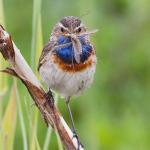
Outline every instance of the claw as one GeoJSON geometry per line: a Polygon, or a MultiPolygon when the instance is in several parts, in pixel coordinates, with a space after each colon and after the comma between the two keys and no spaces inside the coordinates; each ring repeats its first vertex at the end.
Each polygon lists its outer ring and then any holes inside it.
{"type": "Polygon", "coordinates": [[[80,140],[76,132],[74,130],[73,134],[73,138],[76,138],[78,146],[77,150],[80,150],[80,148],[84,148],[81,142],[80,141],[80,140]]]}
{"type": "Polygon", "coordinates": [[[50,99],[52,95],[51,91],[48,91],[45,95],[47,99],[50,99]]]}
{"type": "Polygon", "coordinates": [[[53,96],[51,91],[49,90],[45,95],[46,101],[42,104],[45,105],[47,104],[45,103],[49,103],[50,105],[53,104],[54,106],[54,99],[51,97],[53,96]],[[51,102],[52,100],[52,104],[51,102]]]}

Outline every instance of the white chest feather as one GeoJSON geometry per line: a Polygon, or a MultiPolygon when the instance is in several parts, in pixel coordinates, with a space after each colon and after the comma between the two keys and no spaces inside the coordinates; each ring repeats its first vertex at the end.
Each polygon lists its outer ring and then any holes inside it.
{"type": "Polygon", "coordinates": [[[58,67],[57,64],[56,64],[50,60],[44,63],[42,67],[40,69],[40,73],[43,80],[48,86],[48,87],[57,92],[62,96],[66,98],[69,96],[80,95],[84,90],[90,86],[93,80],[94,72],[95,74],[96,61],[96,57],[93,57],[93,62],[92,66],[91,66],[87,68],[82,71],[76,72],[67,72],[58,67]]]}

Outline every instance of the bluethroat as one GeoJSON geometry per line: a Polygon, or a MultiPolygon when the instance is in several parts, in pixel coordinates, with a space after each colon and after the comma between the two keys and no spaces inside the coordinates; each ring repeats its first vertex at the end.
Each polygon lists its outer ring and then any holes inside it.
{"type": "Polygon", "coordinates": [[[39,61],[38,69],[44,82],[48,85],[49,88],[57,92],[64,97],[70,117],[72,125],[72,129],[75,136],[77,136],[72,115],[69,103],[72,96],[78,96],[86,89],[91,85],[95,71],[96,67],[96,57],[95,50],[93,46],[90,41],[90,35],[96,32],[97,30],[88,31],[85,26],[78,17],[70,16],[63,18],[55,25],[53,29],[48,43],[44,47],[41,55],[39,61]]]}

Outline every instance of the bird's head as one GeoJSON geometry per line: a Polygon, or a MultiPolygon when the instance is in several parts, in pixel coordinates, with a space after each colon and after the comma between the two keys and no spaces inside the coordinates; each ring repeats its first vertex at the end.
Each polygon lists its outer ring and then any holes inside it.
{"type": "Polygon", "coordinates": [[[55,28],[54,27],[54,31],[58,32],[60,34],[64,34],[69,36],[70,33],[70,35],[73,34],[79,34],[83,32],[86,32],[86,28],[79,18],[77,17],[72,16],[69,16],[62,18],[57,24],[55,28]]]}
{"type": "Polygon", "coordinates": [[[71,62],[79,63],[85,61],[89,54],[88,54],[89,52],[92,48],[90,44],[89,37],[89,36],[91,33],[95,33],[95,31],[89,32],[87,32],[87,28],[85,26],[78,17],[70,16],[69,16],[61,19],[56,25],[53,30],[52,34],[52,38],[56,37],[55,38],[58,44],[58,46],[60,46],[60,48],[57,48],[57,53],[61,58],[67,60],[68,62],[72,61],[71,62]],[[66,46],[63,45],[70,43],[70,47],[66,45],[66,46]],[[61,48],[61,45],[62,46],[64,47],[61,48]],[[86,58],[85,56],[86,53],[86,58]]]}

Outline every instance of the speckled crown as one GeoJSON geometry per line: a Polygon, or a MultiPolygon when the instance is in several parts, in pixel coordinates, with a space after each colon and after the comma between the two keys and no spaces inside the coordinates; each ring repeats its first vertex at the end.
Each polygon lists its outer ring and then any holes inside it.
{"type": "Polygon", "coordinates": [[[69,16],[62,18],[60,21],[64,27],[69,28],[70,27],[74,28],[80,26],[81,22],[81,20],[77,17],[72,16],[69,16]]]}

